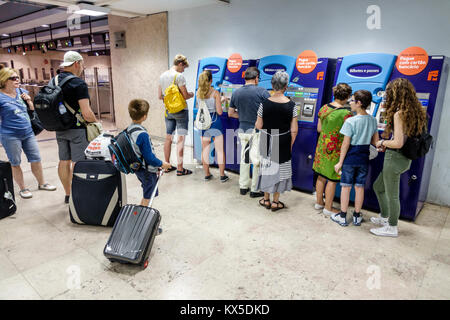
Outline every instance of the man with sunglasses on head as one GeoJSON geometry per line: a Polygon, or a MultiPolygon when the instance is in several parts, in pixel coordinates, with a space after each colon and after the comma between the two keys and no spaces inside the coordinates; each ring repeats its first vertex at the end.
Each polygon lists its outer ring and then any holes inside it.
{"type": "Polygon", "coordinates": [[[27,111],[27,104],[31,111],[35,108],[27,91],[20,89],[20,79],[16,70],[0,65],[0,131],[1,143],[4,148],[12,168],[13,177],[19,187],[19,194],[22,198],[27,199],[32,198],[32,192],[26,187],[22,170],[20,166],[22,149],[24,152],[28,161],[31,165],[31,170],[37,181],[39,190],[52,191],[56,190],[55,186],[45,183],[39,149],[31,124],[27,111]]]}
{"type": "MultiPolygon", "coordinates": [[[[58,83],[59,83],[69,76],[73,75],[76,77],[69,80],[63,85],[62,89],[65,102],[74,110],[81,115],[86,122],[98,122],[91,108],[88,87],[85,81],[80,78],[84,70],[84,62],[82,57],[78,52],[72,51],[67,51],[64,56],[64,62],[59,66],[64,69],[57,75],[58,83]]],[[[78,121],[74,114],[73,119],[73,125],[70,129],[63,131],[56,131],[56,137],[58,145],[59,160],[58,169],[58,174],[65,191],[65,203],[69,203],[73,169],[73,165],[77,162],[85,159],[85,154],[84,152],[88,145],[87,134],[86,127],[78,121]]],[[[70,112],[66,108],[63,112],[70,112]]]]}
{"type": "Polygon", "coordinates": [[[240,187],[240,194],[245,196],[250,189],[250,197],[254,198],[264,196],[264,192],[258,192],[257,187],[259,172],[259,166],[254,165],[252,179],[250,179],[250,164],[245,162],[245,153],[243,152],[250,140],[255,130],[255,124],[257,119],[257,115],[260,104],[266,99],[270,97],[269,92],[265,89],[258,86],[260,73],[257,67],[249,67],[245,72],[244,76],[245,82],[244,86],[235,90],[232,95],[229,107],[228,116],[239,119],[239,130],[238,135],[240,140],[241,148],[240,173],[239,181],[240,187]]]}

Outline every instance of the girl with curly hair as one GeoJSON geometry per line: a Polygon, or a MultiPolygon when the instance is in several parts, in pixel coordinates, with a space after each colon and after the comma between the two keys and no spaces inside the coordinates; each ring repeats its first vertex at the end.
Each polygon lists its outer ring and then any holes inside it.
{"type": "Polygon", "coordinates": [[[385,236],[398,237],[398,231],[397,226],[400,213],[400,201],[399,197],[400,189],[400,175],[410,169],[411,161],[401,153],[401,149],[408,137],[414,137],[421,134],[427,127],[426,112],[417,98],[415,88],[409,80],[402,78],[398,78],[388,83],[386,90],[386,100],[385,104],[387,125],[382,137],[386,139],[392,134],[391,140],[381,140],[377,143],[377,147],[386,152],[384,160],[383,169],[374,183],[373,187],[380,205],[381,217],[372,217],[371,221],[375,224],[381,225],[383,227],[371,229],[370,232],[379,236],[385,236]]]}

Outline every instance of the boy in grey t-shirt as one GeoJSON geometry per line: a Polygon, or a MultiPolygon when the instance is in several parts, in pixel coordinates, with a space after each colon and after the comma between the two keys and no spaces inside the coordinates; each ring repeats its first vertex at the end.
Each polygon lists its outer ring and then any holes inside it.
{"type": "Polygon", "coordinates": [[[230,103],[228,115],[230,117],[239,119],[239,131],[238,135],[240,139],[241,147],[240,175],[239,180],[241,195],[245,195],[250,189],[250,197],[260,197],[265,194],[258,191],[256,187],[259,173],[259,166],[253,166],[253,175],[250,181],[250,164],[245,163],[245,155],[243,151],[248,143],[254,131],[259,106],[264,100],[270,97],[269,91],[261,87],[258,87],[259,77],[259,70],[255,67],[249,67],[245,72],[244,76],[245,80],[245,85],[233,92],[230,103]]]}

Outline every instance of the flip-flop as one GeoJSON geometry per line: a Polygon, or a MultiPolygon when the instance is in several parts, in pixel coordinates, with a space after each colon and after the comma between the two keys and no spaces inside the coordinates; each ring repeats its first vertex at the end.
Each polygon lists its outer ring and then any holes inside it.
{"type": "Polygon", "coordinates": [[[166,173],[168,173],[177,169],[176,167],[172,166],[168,169],[163,171],[166,173]]]}
{"type": "Polygon", "coordinates": [[[181,171],[177,170],[177,176],[182,176],[192,174],[192,171],[188,169],[183,168],[183,170],[181,171]]]}

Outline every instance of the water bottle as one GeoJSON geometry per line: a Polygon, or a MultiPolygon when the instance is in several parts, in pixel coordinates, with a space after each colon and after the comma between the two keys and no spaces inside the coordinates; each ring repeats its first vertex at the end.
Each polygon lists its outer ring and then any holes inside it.
{"type": "Polygon", "coordinates": [[[67,112],[66,108],[65,107],[62,103],[60,103],[59,108],[59,113],[62,115],[67,112]]]}

